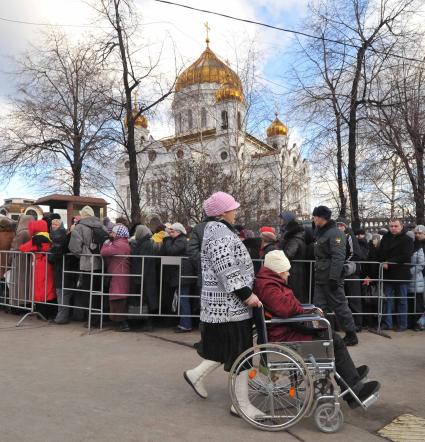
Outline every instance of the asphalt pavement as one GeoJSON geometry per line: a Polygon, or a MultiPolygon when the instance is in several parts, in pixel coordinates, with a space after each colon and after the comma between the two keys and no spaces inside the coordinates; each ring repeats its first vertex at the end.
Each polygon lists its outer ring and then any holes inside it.
{"type": "Polygon", "coordinates": [[[199,398],[183,380],[182,372],[201,361],[192,346],[199,338],[198,333],[176,334],[169,329],[157,329],[150,333],[135,332],[121,333],[106,329],[88,334],[79,322],[61,326],[50,325],[33,317],[27,319],[22,327],[15,327],[18,317],[0,312],[0,442],[100,441],[104,442],[115,441],[275,441],[348,441],[355,442],[384,441],[376,432],[398,416],[406,413],[425,418],[424,384],[425,348],[425,332],[388,333],[391,339],[367,332],[360,333],[360,345],[349,349],[357,365],[367,363],[371,369],[369,379],[377,379],[382,383],[381,399],[367,411],[351,410],[343,404],[345,423],[340,432],[330,435],[319,433],[311,418],[303,420],[287,432],[268,433],[253,429],[243,421],[229,414],[230,399],[227,390],[227,374],[221,369],[214,371],[205,383],[210,395],[206,400],[199,398]]]}

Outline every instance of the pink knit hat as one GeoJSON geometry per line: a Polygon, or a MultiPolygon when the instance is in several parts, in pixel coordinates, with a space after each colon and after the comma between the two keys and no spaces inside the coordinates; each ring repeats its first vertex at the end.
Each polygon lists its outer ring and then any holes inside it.
{"type": "Polygon", "coordinates": [[[230,194],[223,192],[216,192],[209,197],[203,204],[203,208],[207,216],[217,216],[225,212],[237,209],[240,205],[230,194]]]}

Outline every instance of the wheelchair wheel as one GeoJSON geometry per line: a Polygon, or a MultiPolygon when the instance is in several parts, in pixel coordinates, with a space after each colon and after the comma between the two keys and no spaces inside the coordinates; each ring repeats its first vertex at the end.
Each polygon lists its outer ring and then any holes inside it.
{"type": "Polygon", "coordinates": [[[232,366],[229,379],[229,390],[233,406],[241,417],[250,424],[261,430],[277,431],[289,428],[300,420],[310,409],[314,395],[314,389],[313,380],[309,371],[300,355],[291,349],[283,345],[269,343],[271,344],[262,344],[249,349],[240,355],[232,366]],[[246,379],[246,386],[241,385],[241,378],[246,379]],[[253,415],[252,410],[257,411],[253,415]]]}
{"type": "Polygon", "coordinates": [[[343,415],[341,410],[338,410],[335,415],[335,408],[334,404],[330,403],[321,403],[316,409],[314,413],[314,419],[317,426],[319,430],[325,433],[334,433],[340,429],[343,423],[343,415]]]}

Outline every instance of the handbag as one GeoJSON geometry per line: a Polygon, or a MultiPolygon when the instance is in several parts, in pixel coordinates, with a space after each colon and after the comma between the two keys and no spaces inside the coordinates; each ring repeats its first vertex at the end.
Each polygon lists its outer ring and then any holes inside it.
{"type": "Polygon", "coordinates": [[[343,271],[344,277],[350,276],[356,273],[357,267],[356,263],[349,261],[345,263],[343,267],[343,271]]]}

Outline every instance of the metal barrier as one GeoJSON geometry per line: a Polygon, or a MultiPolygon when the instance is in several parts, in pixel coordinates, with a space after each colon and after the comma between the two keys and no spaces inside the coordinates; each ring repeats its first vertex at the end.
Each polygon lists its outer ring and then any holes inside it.
{"type": "MultiPolygon", "coordinates": [[[[115,313],[107,311],[108,283],[113,278],[128,278],[130,286],[129,293],[115,293],[116,296],[121,296],[130,301],[125,317],[176,317],[199,318],[199,314],[182,312],[182,305],[200,297],[197,281],[198,276],[182,276],[182,263],[187,257],[119,255],[113,257],[129,260],[130,271],[121,273],[110,273],[106,271],[107,259],[102,259],[101,255],[88,254],[83,256],[89,257],[90,271],[80,271],[78,257],[68,254],[60,257],[60,273],[62,281],[61,287],[56,288],[57,304],[59,309],[86,314],[90,331],[94,319],[98,319],[102,329],[104,316],[123,316],[123,312],[115,313]],[[170,286],[167,281],[170,271],[177,272],[178,286],[170,286]],[[149,290],[157,297],[157,308],[149,307],[149,290]],[[140,272],[134,273],[134,267],[140,268],[140,272]],[[146,283],[150,279],[156,287],[146,283]],[[135,266],[136,261],[140,261],[140,266],[135,266]],[[172,310],[173,298],[175,311],[172,310]],[[181,287],[191,287],[190,291],[185,288],[181,287]]],[[[0,279],[0,306],[19,309],[28,313],[16,324],[20,325],[27,316],[36,314],[42,317],[41,313],[37,311],[37,304],[52,304],[48,298],[48,281],[51,276],[50,264],[44,266],[44,296],[35,295],[35,275],[37,271],[36,261],[42,256],[48,261],[49,253],[27,253],[6,251],[0,251],[0,275],[5,273],[7,277],[0,279]]],[[[382,319],[389,315],[400,316],[400,313],[384,313],[385,299],[384,289],[386,283],[411,283],[411,280],[386,280],[382,277],[384,273],[383,262],[363,261],[355,264],[377,266],[377,277],[367,280],[377,286],[376,294],[367,298],[376,300],[376,310],[368,312],[353,312],[353,316],[367,317],[372,316],[376,317],[378,333],[380,333],[382,319]]],[[[308,269],[306,276],[306,283],[308,298],[303,301],[314,303],[314,260],[296,260],[291,263],[294,269],[297,265],[308,269]]],[[[414,301],[412,311],[407,311],[407,316],[424,312],[416,312],[416,286],[415,292],[406,298],[414,301]]],[[[357,276],[344,278],[345,285],[352,283],[362,286],[362,280],[357,276]]],[[[349,302],[359,298],[366,299],[361,292],[358,296],[346,296],[349,302]]],[[[263,260],[254,260],[254,266],[260,267],[263,260]]],[[[397,295],[394,300],[405,298],[397,295]]],[[[418,264],[403,264],[410,267],[418,264]]]]}

